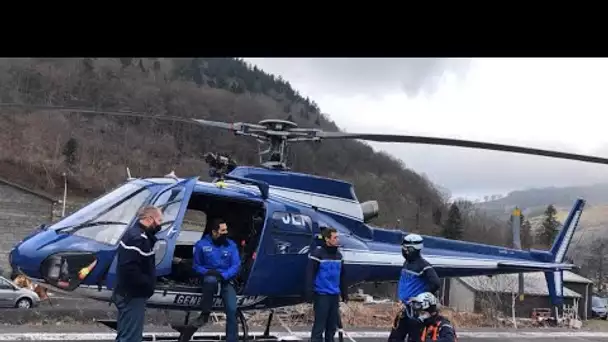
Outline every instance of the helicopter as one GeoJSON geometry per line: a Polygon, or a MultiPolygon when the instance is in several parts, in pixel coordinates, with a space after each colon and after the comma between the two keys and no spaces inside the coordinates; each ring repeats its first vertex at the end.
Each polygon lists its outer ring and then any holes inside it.
{"type": "MultiPolygon", "coordinates": [[[[198,176],[181,178],[172,173],[165,176],[146,178],[129,177],[127,181],[55,223],[41,225],[13,247],[9,254],[9,261],[13,270],[54,291],[109,302],[116,282],[117,248],[123,233],[137,221],[136,212],[144,205],[152,204],[162,209],[165,216],[154,247],[158,281],[155,292],[147,303],[147,307],[187,312],[184,324],[174,326],[183,341],[189,340],[196,330],[188,324],[189,311],[197,311],[202,295],[191,265],[194,244],[201,238],[202,232],[183,229],[187,212],[202,212],[208,217],[220,217],[227,221],[230,236],[241,248],[241,270],[237,282],[237,313],[245,341],[249,333],[244,312],[250,310],[271,310],[263,337],[271,338],[269,331],[274,309],[304,303],[305,272],[309,251],[314,247],[321,229],[332,226],[339,232],[347,283],[352,286],[364,282],[397,282],[404,262],[401,252],[401,241],[408,232],[374,226],[369,222],[380,214],[378,201],[359,202],[353,185],[345,181],[292,171],[288,166],[287,149],[289,142],[319,142],[329,139],[354,139],[372,141],[443,145],[527,154],[604,164],[608,164],[608,159],[568,153],[463,140],[402,135],[330,132],[319,129],[299,128],[296,123],[286,120],[268,119],[255,124],[238,122],[232,123],[131,112],[114,112],[64,107],[0,104],[0,108],[14,106],[86,114],[125,116],[177,121],[232,131],[234,135],[254,138],[259,144],[260,166],[240,166],[227,155],[211,153],[205,155],[212,181],[201,181],[198,176]]],[[[432,264],[441,278],[544,271],[553,304],[561,304],[563,289],[563,270],[576,269],[575,265],[565,262],[565,256],[585,205],[584,199],[577,199],[549,250],[525,250],[425,236],[423,256],[432,264]]],[[[212,310],[221,312],[224,306],[217,291],[212,310]]],[[[112,321],[100,321],[110,327],[116,328],[112,321]]]]}

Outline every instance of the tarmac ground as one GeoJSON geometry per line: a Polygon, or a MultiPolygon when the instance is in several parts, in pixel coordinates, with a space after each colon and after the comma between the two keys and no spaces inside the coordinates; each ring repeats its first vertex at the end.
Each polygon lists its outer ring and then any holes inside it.
{"type": "MultiPolygon", "coordinates": [[[[0,341],[64,341],[97,342],[113,341],[115,336],[114,331],[99,325],[68,325],[8,326],[0,326],[0,341]]],[[[519,341],[524,342],[547,342],[551,341],[564,342],[568,341],[577,342],[596,342],[608,340],[608,333],[589,331],[577,331],[562,329],[530,329],[526,330],[492,329],[469,329],[458,332],[460,342],[504,341],[511,342],[519,341]]],[[[344,334],[344,342],[378,342],[387,340],[388,332],[384,330],[354,329],[344,334]]],[[[146,326],[144,341],[177,341],[177,335],[173,333],[170,327],[158,327],[146,326]]],[[[283,329],[271,330],[271,335],[274,334],[284,341],[309,341],[310,330],[303,328],[296,329],[283,329]]],[[[218,335],[223,333],[223,327],[211,327],[203,333],[197,333],[192,341],[221,341],[218,335]]],[[[263,332],[257,328],[250,332],[253,341],[261,341],[260,336],[263,332]]],[[[336,335],[335,341],[340,342],[336,335]]]]}
{"type": "MultiPolygon", "coordinates": [[[[76,324],[54,323],[52,324],[26,324],[20,325],[10,324],[0,325],[0,341],[64,341],[97,342],[114,341],[115,335],[114,331],[100,324],[76,324]]],[[[463,329],[458,331],[458,342],[467,342],[503,341],[510,342],[547,342],[551,341],[560,342],[591,342],[608,341],[608,332],[588,330],[574,330],[554,328],[523,329],[517,330],[504,328],[500,329],[484,328],[486,329],[463,329]]],[[[369,328],[346,330],[343,342],[374,342],[387,341],[388,331],[369,328]]],[[[145,329],[146,335],[155,334],[143,341],[176,341],[177,335],[169,326],[148,325],[145,329]]],[[[309,341],[310,330],[302,327],[292,329],[277,327],[270,330],[285,340],[292,340],[309,341]]],[[[83,301],[60,297],[53,299],[53,307],[45,310],[62,310],[83,307],[83,301]]],[[[213,326],[204,328],[205,333],[198,333],[192,341],[203,341],[202,335],[215,335],[212,340],[221,341],[214,332],[223,333],[223,326],[213,326]]],[[[86,307],[92,307],[107,308],[107,303],[87,302],[86,307]]],[[[262,334],[261,328],[252,326],[250,334],[258,336],[262,334]]],[[[3,310],[2,315],[11,314],[3,310]]],[[[340,342],[336,335],[335,341],[340,342]]],[[[256,338],[251,341],[261,341],[256,338]]],[[[203,340],[211,340],[207,338],[203,340]]]]}

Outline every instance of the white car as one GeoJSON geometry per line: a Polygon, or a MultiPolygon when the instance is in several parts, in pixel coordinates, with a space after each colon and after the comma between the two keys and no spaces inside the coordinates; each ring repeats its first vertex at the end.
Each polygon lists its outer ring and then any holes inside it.
{"type": "Polygon", "coordinates": [[[0,307],[7,308],[9,307],[14,308],[20,308],[29,309],[38,306],[40,302],[39,296],[32,290],[24,288],[20,288],[13,282],[1,276],[0,277],[0,307]]]}

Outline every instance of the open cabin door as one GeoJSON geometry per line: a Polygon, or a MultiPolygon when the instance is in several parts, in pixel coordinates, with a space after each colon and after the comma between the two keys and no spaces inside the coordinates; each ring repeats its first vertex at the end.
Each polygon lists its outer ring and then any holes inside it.
{"type": "Polygon", "coordinates": [[[306,271],[309,251],[314,242],[312,228],[312,221],[309,216],[297,213],[275,211],[268,217],[261,244],[251,275],[246,288],[246,294],[251,294],[271,296],[299,295],[304,288],[306,271]]]}
{"type": "MultiPolygon", "coordinates": [[[[180,232],[183,219],[191,196],[198,177],[192,177],[167,186],[156,193],[146,204],[159,207],[163,213],[163,221],[161,225],[161,229],[156,235],[157,241],[154,247],[157,276],[164,276],[171,273],[173,255],[177,238],[180,232]]],[[[109,289],[113,289],[116,283],[117,254],[116,254],[106,279],[106,285],[109,289]]],[[[129,229],[138,222],[135,218],[132,223],[129,229]]]]}

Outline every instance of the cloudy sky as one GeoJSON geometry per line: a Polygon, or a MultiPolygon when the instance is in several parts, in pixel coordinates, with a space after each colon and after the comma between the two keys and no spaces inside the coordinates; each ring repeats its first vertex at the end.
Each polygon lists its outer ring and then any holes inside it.
{"type": "MultiPolygon", "coordinates": [[[[608,59],[480,59],[467,60],[415,59],[299,59],[245,58],[267,72],[280,75],[302,94],[311,98],[345,131],[352,132],[415,134],[512,144],[608,157],[608,59]]],[[[408,167],[428,175],[435,183],[449,189],[454,196],[478,197],[532,187],[591,184],[608,180],[608,166],[501,152],[473,150],[461,148],[381,143],[370,143],[374,148],[384,150],[403,160],[408,167]]]]}

